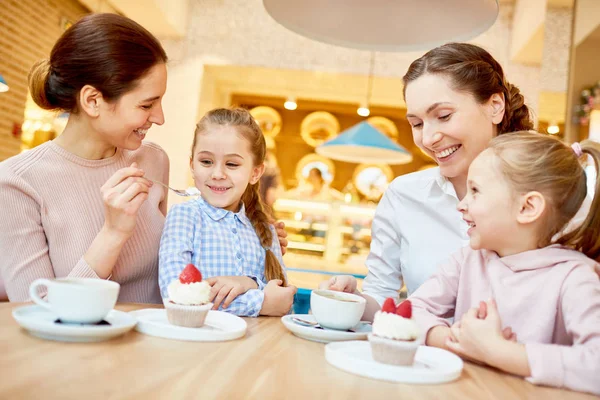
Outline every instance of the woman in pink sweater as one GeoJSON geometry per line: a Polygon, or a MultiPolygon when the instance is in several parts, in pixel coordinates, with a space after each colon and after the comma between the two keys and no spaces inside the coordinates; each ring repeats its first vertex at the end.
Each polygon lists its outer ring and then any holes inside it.
{"type": "MultiPolygon", "coordinates": [[[[581,226],[553,241],[555,236],[575,214],[586,197],[586,176],[578,159],[584,153],[589,154],[598,166],[600,161],[600,146],[592,142],[577,143],[571,148],[553,137],[529,132],[519,132],[497,136],[469,167],[466,195],[457,207],[469,225],[470,246],[457,253],[409,297],[413,305],[413,317],[422,328],[428,345],[449,349],[464,357],[488,364],[510,373],[525,377],[533,383],[561,387],[600,394],[600,282],[598,278],[600,254],[600,199],[597,195],[592,202],[591,211],[581,226]],[[455,324],[451,327],[446,318],[454,317],[455,324]]],[[[596,194],[600,185],[597,179],[596,194]]]]}
{"type": "Polygon", "coordinates": [[[0,216],[0,269],[10,301],[28,301],[28,287],[33,280],[43,277],[86,277],[115,280],[121,284],[120,301],[143,302],[161,302],[157,282],[157,253],[166,210],[166,192],[149,179],[168,182],[168,157],[159,146],[142,142],[150,126],[164,122],[161,100],[166,88],[166,54],[157,39],[134,21],[115,14],[93,14],[83,18],[66,31],[53,47],[50,58],[34,65],[29,76],[30,92],[35,102],[44,109],[68,111],[70,115],[66,128],[58,138],[0,163],[0,203],[3,209],[0,216]]]}

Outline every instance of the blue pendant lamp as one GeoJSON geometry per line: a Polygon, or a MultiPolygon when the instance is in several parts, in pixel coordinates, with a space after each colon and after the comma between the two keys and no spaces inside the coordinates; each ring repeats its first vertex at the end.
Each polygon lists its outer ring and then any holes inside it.
{"type": "Polygon", "coordinates": [[[3,76],[0,73],[0,92],[7,92],[9,89],[9,87],[7,83],[3,76]]]}
{"type": "Polygon", "coordinates": [[[316,148],[316,152],[323,156],[336,160],[354,163],[385,164],[393,165],[410,163],[413,159],[412,154],[407,150],[393,141],[367,122],[364,121],[346,130],[336,137],[324,143],[316,148]]]}

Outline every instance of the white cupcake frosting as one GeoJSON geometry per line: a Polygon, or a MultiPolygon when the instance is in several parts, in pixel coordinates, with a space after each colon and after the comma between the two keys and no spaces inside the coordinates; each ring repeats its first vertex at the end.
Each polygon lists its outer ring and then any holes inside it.
{"type": "Polygon", "coordinates": [[[169,297],[169,300],[177,304],[186,305],[199,305],[208,303],[210,294],[211,286],[207,283],[205,281],[186,284],[182,284],[179,280],[174,280],[168,285],[167,289],[169,297]]]}
{"type": "Polygon", "coordinates": [[[411,319],[404,318],[395,314],[378,311],[375,314],[372,329],[372,333],[380,337],[397,340],[414,340],[418,338],[420,333],[418,325],[411,319]]]}

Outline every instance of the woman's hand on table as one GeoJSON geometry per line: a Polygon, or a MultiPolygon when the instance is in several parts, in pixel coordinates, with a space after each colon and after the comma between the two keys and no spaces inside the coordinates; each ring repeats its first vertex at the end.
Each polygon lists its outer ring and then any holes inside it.
{"type": "Polygon", "coordinates": [[[284,287],[282,286],[283,282],[280,280],[270,280],[267,284],[264,290],[264,298],[263,305],[260,312],[260,315],[267,316],[282,316],[288,313],[292,306],[297,289],[295,286],[291,285],[284,287]]]}
{"type": "Polygon", "coordinates": [[[227,308],[236,297],[247,292],[249,290],[258,288],[257,283],[249,277],[245,276],[219,276],[215,277],[207,278],[206,281],[211,287],[209,301],[213,303],[213,310],[217,310],[221,304],[223,308],[227,308]]]}
{"type": "Polygon", "coordinates": [[[132,235],[136,225],[136,217],[141,206],[147,198],[152,182],[143,177],[144,171],[138,168],[136,163],[132,163],[130,167],[120,169],[111,176],[101,188],[102,197],[105,210],[105,222],[104,226],[107,231],[120,237],[127,239],[132,235]]]}
{"type": "Polygon", "coordinates": [[[359,294],[357,290],[357,281],[355,277],[348,275],[338,275],[334,276],[328,280],[320,283],[319,285],[319,289],[325,289],[330,290],[350,293],[359,294]]]}
{"type": "Polygon", "coordinates": [[[281,251],[282,255],[285,255],[287,250],[288,242],[287,237],[287,233],[285,230],[285,225],[283,221],[279,221],[274,223],[278,237],[279,242],[281,247],[281,251]]]}

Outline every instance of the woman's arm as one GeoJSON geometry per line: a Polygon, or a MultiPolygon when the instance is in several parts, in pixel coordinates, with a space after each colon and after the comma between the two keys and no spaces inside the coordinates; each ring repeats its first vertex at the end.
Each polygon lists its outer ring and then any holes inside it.
{"type": "MultiPolygon", "coordinates": [[[[10,301],[25,301],[29,299],[28,289],[31,282],[39,278],[55,278],[55,271],[49,256],[50,250],[42,221],[41,211],[43,207],[43,201],[34,189],[20,177],[4,169],[0,182],[0,203],[4,207],[0,215],[0,269],[10,301]]],[[[133,232],[137,211],[147,196],[148,185],[142,176],[144,172],[133,166],[117,171],[102,188],[105,204],[106,219],[103,228],[97,234],[86,252],[73,267],[68,276],[74,277],[105,278],[109,277],[123,246],[133,232]]],[[[73,229],[77,229],[74,223],[73,229]]]]}
{"type": "Polygon", "coordinates": [[[450,259],[439,267],[437,271],[416,290],[409,298],[411,301],[413,309],[413,318],[421,328],[425,341],[426,345],[448,349],[445,343],[446,339],[451,336],[450,325],[447,319],[454,316],[454,314],[459,287],[460,273],[464,259],[462,251],[453,255],[450,259]]]}
{"type": "MultiPolygon", "coordinates": [[[[387,297],[398,298],[399,292],[403,285],[402,267],[400,257],[401,251],[401,233],[399,229],[400,223],[396,217],[398,215],[397,206],[401,201],[392,184],[384,194],[376,209],[372,223],[371,232],[372,236],[370,250],[366,262],[368,272],[363,282],[363,293],[381,305],[387,297]]],[[[375,305],[370,302],[371,306],[365,310],[374,313],[375,305]]],[[[364,314],[364,318],[372,320],[373,315],[364,314]]]]}

